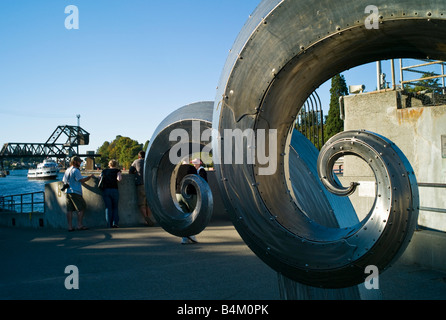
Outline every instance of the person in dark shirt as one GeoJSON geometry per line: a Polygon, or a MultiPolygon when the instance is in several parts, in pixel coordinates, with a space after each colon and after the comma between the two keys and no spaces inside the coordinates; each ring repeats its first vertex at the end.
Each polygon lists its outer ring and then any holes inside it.
{"type": "Polygon", "coordinates": [[[203,162],[199,159],[195,158],[197,159],[192,160],[192,163],[197,171],[197,174],[201,177],[207,182],[208,182],[207,177],[207,171],[205,170],[203,162]]]}
{"type": "Polygon", "coordinates": [[[114,228],[118,228],[119,224],[119,216],[118,211],[119,197],[118,182],[122,181],[121,169],[116,168],[118,164],[116,160],[109,160],[109,168],[102,171],[101,175],[102,181],[103,197],[106,208],[106,216],[107,222],[109,227],[114,228]]]}

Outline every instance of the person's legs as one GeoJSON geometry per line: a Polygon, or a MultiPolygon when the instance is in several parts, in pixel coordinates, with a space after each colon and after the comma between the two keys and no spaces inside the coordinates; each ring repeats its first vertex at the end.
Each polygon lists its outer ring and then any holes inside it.
{"type": "Polygon", "coordinates": [[[67,211],[67,215],[68,229],[70,231],[74,231],[73,227],[72,226],[72,218],[73,212],[71,211],[67,211]]]}
{"type": "Polygon", "coordinates": [[[80,211],[78,211],[78,224],[77,229],[79,230],[83,230],[87,229],[83,224],[84,210],[80,211]]]}
{"type": "Polygon", "coordinates": [[[141,214],[143,218],[146,222],[147,224],[148,213],[146,207],[146,201],[144,185],[139,185],[135,188],[137,188],[137,196],[138,206],[141,214]]]}
{"type": "Polygon", "coordinates": [[[147,204],[147,199],[146,201],[145,207],[146,209],[146,214],[147,220],[148,218],[151,222],[152,220],[152,214],[151,210],[147,204]]]}
{"type": "Polygon", "coordinates": [[[75,209],[74,205],[69,194],[67,194],[66,197],[67,216],[68,231],[74,231],[74,227],[73,229],[72,222],[73,212],[75,209]]]}
{"type": "Polygon", "coordinates": [[[140,205],[140,210],[141,214],[143,217],[145,221],[146,225],[150,226],[154,226],[154,223],[151,218],[151,212],[149,208],[147,206],[143,205],[141,207],[140,205]]]}
{"type": "Polygon", "coordinates": [[[112,210],[111,219],[111,223],[110,221],[112,228],[113,226],[117,227],[119,223],[118,207],[119,203],[119,193],[118,189],[113,189],[111,195],[111,199],[112,207],[111,212],[112,210]]]}
{"type": "Polygon", "coordinates": [[[113,208],[112,199],[109,190],[111,189],[104,189],[103,192],[103,198],[107,213],[107,217],[106,215],[107,221],[107,225],[108,227],[112,227],[113,223],[113,218],[112,213],[113,215],[112,208],[113,208]]]}
{"type": "Polygon", "coordinates": [[[89,228],[86,228],[83,224],[84,213],[86,208],[86,203],[82,196],[77,194],[70,194],[70,199],[75,209],[75,210],[72,211],[77,211],[78,213],[77,229],[80,230],[86,230],[89,228]]]}
{"type": "Polygon", "coordinates": [[[154,226],[154,223],[151,218],[152,214],[152,213],[150,209],[147,204],[147,200],[146,198],[144,185],[139,185],[141,186],[137,186],[137,196],[139,209],[142,216],[145,221],[146,225],[150,226],[154,226]]]}

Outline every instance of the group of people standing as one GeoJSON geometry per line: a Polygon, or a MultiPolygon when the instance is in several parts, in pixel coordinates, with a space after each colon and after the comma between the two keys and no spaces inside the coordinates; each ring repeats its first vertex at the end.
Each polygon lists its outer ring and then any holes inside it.
{"type": "MultiPolygon", "coordinates": [[[[82,160],[77,155],[71,159],[70,166],[66,171],[63,178],[63,184],[67,186],[66,191],[67,220],[68,224],[68,231],[83,230],[89,229],[82,224],[86,205],[82,192],[82,184],[94,178],[94,173],[87,177],[83,177],[80,171],[82,160]],[[74,211],[78,212],[77,227],[73,227],[72,219],[74,211]]],[[[122,180],[122,173],[116,160],[110,160],[108,164],[108,168],[103,170],[100,176],[99,186],[102,190],[102,194],[106,210],[106,218],[108,227],[113,228],[119,228],[119,215],[118,211],[119,197],[118,183],[122,180]]],[[[177,196],[177,200],[182,210],[186,213],[194,211],[196,199],[196,191],[190,185],[186,192],[192,199],[186,200],[181,196],[180,183],[184,176],[191,174],[199,174],[207,183],[207,173],[200,159],[193,159],[190,164],[182,164],[178,170],[176,182],[177,196]]],[[[129,170],[129,174],[135,175],[135,181],[138,205],[141,214],[147,226],[154,226],[152,215],[150,208],[148,207],[144,184],[144,166],[145,152],[141,151],[138,155],[138,159],[133,162],[129,170]]],[[[196,236],[191,236],[182,239],[182,244],[193,243],[197,243],[196,236]]]]}
{"type": "MultiPolygon", "coordinates": [[[[65,173],[62,182],[67,186],[66,191],[66,199],[68,230],[71,232],[77,230],[87,230],[88,228],[83,225],[83,220],[86,204],[82,192],[82,184],[94,177],[94,173],[87,177],[83,177],[81,173],[80,168],[82,161],[80,157],[76,156],[71,159],[70,166],[65,173]],[[72,220],[73,212],[78,212],[77,227],[73,228],[72,220]]],[[[102,195],[106,209],[106,217],[107,223],[110,228],[119,228],[119,215],[118,211],[119,197],[118,183],[122,180],[122,173],[118,166],[117,160],[110,160],[107,169],[103,170],[100,176],[98,185],[102,190],[102,195]]],[[[133,162],[128,173],[135,175],[135,181],[137,192],[138,206],[147,226],[155,226],[151,216],[151,212],[147,204],[144,187],[144,180],[143,176],[145,152],[141,151],[138,155],[138,159],[133,162]]]]}

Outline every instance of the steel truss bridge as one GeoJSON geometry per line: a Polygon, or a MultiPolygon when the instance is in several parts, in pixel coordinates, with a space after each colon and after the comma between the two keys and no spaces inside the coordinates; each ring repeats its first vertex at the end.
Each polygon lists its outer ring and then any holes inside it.
{"type": "Polygon", "coordinates": [[[90,134],[79,126],[62,125],[57,127],[49,138],[45,143],[5,143],[0,152],[0,164],[2,165],[4,160],[9,159],[31,158],[42,157],[51,157],[60,159],[71,157],[75,155],[81,156],[96,157],[100,155],[92,154],[85,155],[79,154],[79,145],[89,145],[89,138],[90,134]],[[68,139],[63,143],[56,143],[59,139],[64,136],[68,139]]]}

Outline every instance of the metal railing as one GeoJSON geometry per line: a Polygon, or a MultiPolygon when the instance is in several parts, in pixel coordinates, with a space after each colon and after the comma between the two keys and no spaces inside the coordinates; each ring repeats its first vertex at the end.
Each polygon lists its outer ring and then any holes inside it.
{"type": "Polygon", "coordinates": [[[28,193],[24,194],[5,196],[0,197],[0,212],[2,211],[18,213],[38,213],[36,212],[45,213],[45,194],[42,190],[41,192],[28,193]]]}
{"type": "Polygon", "coordinates": [[[419,82],[429,80],[442,79],[442,87],[434,86],[430,86],[425,83],[421,86],[432,88],[430,89],[440,89],[444,95],[445,93],[445,80],[446,76],[445,71],[445,61],[435,61],[426,59],[420,60],[424,62],[424,63],[404,67],[403,64],[402,59],[400,59],[400,68],[401,84],[404,89],[404,85],[419,85],[419,82]],[[432,74],[428,77],[424,77],[410,80],[404,80],[404,72],[409,72],[421,74],[425,75],[426,74],[432,74]],[[417,69],[428,66],[432,66],[434,65],[439,65],[441,69],[440,73],[431,72],[427,72],[422,70],[417,69]]]}
{"type": "Polygon", "coordinates": [[[297,117],[295,124],[295,128],[299,131],[313,143],[318,150],[322,150],[321,149],[325,143],[324,136],[324,118],[321,99],[315,90],[306,101],[302,107],[297,117]]]}
{"type": "MultiPolygon", "coordinates": [[[[419,188],[420,187],[427,188],[437,188],[446,189],[446,184],[432,183],[418,183],[419,188]]],[[[446,209],[442,208],[438,208],[426,207],[420,206],[419,210],[425,211],[441,213],[446,213],[446,209]]]]}

